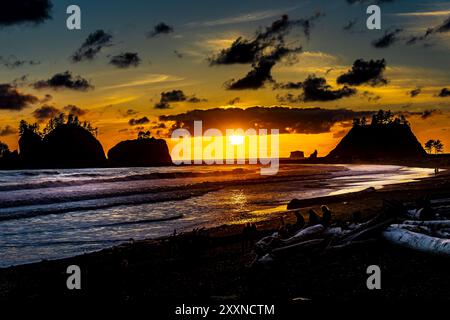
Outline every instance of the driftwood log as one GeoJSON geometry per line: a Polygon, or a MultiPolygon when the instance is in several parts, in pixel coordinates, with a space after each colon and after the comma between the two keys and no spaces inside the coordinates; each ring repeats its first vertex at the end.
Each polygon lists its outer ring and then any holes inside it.
{"type": "Polygon", "coordinates": [[[401,228],[390,226],[383,233],[383,237],[390,242],[401,246],[417,250],[422,252],[431,253],[439,255],[450,256],[450,239],[444,239],[430,236],[401,228]]]}

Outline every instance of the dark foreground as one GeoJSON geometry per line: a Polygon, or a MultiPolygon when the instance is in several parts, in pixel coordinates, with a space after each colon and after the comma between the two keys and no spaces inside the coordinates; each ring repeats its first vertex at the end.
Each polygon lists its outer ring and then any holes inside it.
{"type": "MultiPolygon", "coordinates": [[[[0,269],[0,304],[15,302],[23,303],[59,302],[74,303],[91,302],[101,300],[113,305],[125,303],[142,303],[164,315],[161,319],[175,315],[176,307],[181,305],[216,306],[219,313],[219,304],[262,304],[275,305],[275,313],[279,315],[306,305],[331,301],[348,302],[352,301],[369,302],[436,302],[449,299],[450,277],[450,259],[424,254],[393,246],[381,240],[356,248],[335,252],[303,255],[293,253],[268,265],[252,265],[254,258],[252,242],[243,241],[241,225],[219,227],[199,233],[184,234],[166,239],[143,241],[73,258],[0,269]],[[66,286],[66,268],[74,264],[81,268],[82,290],[68,290],[66,286]],[[367,277],[366,268],[370,265],[378,265],[381,269],[382,290],[368,290],[366,284],[367,277]]],[[[304,208],[316,208],[322,204],[327,204],[333,212],[333,219],[346,219],[357,210],[367,217],[377,214],[382,208],[383,199],[409,201],[423,197],[450,197],[450,181],[447,174],[441,174],[436,177],[422,181],[400,186],[390,186],[380,191],[366,192],[302,201],[304,208]]],[[[254,237],[258,239],[278,229],[280,222],[279,214],[257,224],[258,234],[254,237]]],[[[294,222],[292,211],[284,214],[285,222],[294,222]]]]}

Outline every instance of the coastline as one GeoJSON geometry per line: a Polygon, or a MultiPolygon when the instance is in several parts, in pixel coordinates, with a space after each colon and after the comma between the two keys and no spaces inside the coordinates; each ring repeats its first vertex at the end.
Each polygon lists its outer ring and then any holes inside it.
{"type": "MultiPolygon", "coordinates": [[[[174,303],[192,301],[237,301],[269,298],[280,303],[289,303],[298,295],[314,300],[319,299],[344,300],[373,298],[382,300],[431,299],[430,294],[445,300],[449,299],[443,290],[449,286],[442,283],[446,281],[449,261],[444,259],[396,248],[381,242],[364,249],[358,249],[332,257],[316,257],[312,259],[289,259],[271,270],[257,270],[249,267],[254,257],[250,248],[243,248],[242,239],[243,224],[230,224],[202,230],[200,234],[208,234],[207,238],[203,239],[188,232],[173,237],[136,241],[111,248],[75,257],[16,266],[0,269],[0,302],[23,301],[34,302],[47,300],[54,301],[72,299],[82,302],[100,296],[102,300],[122,302],[165,301],[160,307],[169,307],[174,303]],[[401,281],[379,294],[368,294],[363,282],[356,285],[355,281],[365,279],[366,274],[362,269],[370,260],[385,265],[390,277],[400,277],[401,281]],[[67,276],[65,270],[71,264],[79,265],[82,270],[84,289],[77,293],[69,291],[64,287],[67,276]],[[303,279],[298,283],[283,283],[287,279],[303,279]],[[423,290],[423,286],[434,286],[435,290],[423,290]],[[333,269],[339,270],[340,277],[333,276],[333,269]],[[327,285],[327,290],[320,290],[320,285],[327,285]],[[349,282],[341,283],[345,277],[349,282]],[[437,263],[427,263],[436,259],[437,263]]],[[[360,211],[363,216],[371,216],[381,209],[383,200],[413,201],[422,197],[450,197],[450,173],[446,171],[433,177],[413,182],[389,185],[379,190],[373,190],[302,200],[298,203],[303,214],[310,208],[316,209],[325,203],[332,210],[334,219],[346,219],[355,211],[360,211]]],[[[279,229],[281,216],[287,224],[295,221],[293,211],[270,214],[257,223],[258,239],[279,229]]]]}

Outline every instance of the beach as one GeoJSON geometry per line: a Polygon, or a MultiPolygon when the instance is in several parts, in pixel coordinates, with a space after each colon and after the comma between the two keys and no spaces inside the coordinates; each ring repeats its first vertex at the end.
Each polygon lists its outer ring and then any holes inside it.
{"type": "MultiPolygon", "coordinates": [[[[97,252],[81,255],[76,257],[0,269],[0,298],[1,302],[20,301],[72,301],[87,302],[94,298],[112,302],[131,303],[135,302],[146,303],[167,314],[172,314],[176,305],[183,303],[215,304],[244,302],[273,303],[292,309],[310,302],[326,300],[339,301],[362,300],[401,301],[422,300],[448,300],[448,259],[399,248],[381,241],[359,248],[330,255],[314,255],[310,257],[294,254],[268,268],[251,266],[255,257],[251,245],[243,244],[243,224],[231,223],[202,230],[200,234],[208,234],[204,237],[191,232],[151,240],[135,241],[97,252]],[[378,263],[383,271],[383,290],[368,291],[366,285],[366,266],[378,263]],[[82,290],[69,291],[65,286],[67,265],[79,265],[83,274],[82,290]]],[[[320,205],[326,204],[333,213],[333,219],[345,219],[358,210],[366,218],[382,210],[383,200],[390,199],[408,202],[425,197],[450,197],[450,184],[447,171],[443,171],[438,175],[412,182],[389,185],[377,190],[371,189],[350,193],[331,195],[300,200],[301,212],[305,214],[309,208],[319,209],[320,205]]],[[[295,219],[292,211],[268,213],[264,218],[256,222],[258,239],[280,228],[280,217],[287,223],[292,223],[295,219]]]]}
{"type": "Polygon", "coordinates": [[[258,166],[177,166],[169,167],[37,170],[22,170],[0,173],[0,267],[69,257],[95,251],[138,240],[157,238],[198,228],[209,228],[227,224],[252,223],[267,219],[270,214],[283,213],[289,201],[295,198],[303,200],[358,191],[371,187],[378,189],[394,183],[406,182],[427,177],[433,174],[434,169],[388,165],[362,165],[286,164],[280,166],[280,172],[274,176],[260,176],[258,166]]]}

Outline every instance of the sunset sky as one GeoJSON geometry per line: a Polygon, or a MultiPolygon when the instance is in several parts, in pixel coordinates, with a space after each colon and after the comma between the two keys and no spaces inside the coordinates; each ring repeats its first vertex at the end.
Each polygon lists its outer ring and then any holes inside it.
{"type": "Polygon", "coordinates": [[[118,141],[135,138],[138,130],[151,130],[154,136],[167,137],[169,125],[198,119],[221,128],[254,127],[279,128],[282,133],[280,155],[288,156],[290,151],[303,150],[308,154],[318,148],[320,156],[328,153],[349,129],[352,117],[383,108],[406,114],[416,135],[422,143],[429,139],[441,139],[448,152],[450,144],[450,4],[443,1],[411,0],[378,1],[382,11],[382,30],[366,29],[366,6],[374,1],[354,0],[312,1],[287,0],[265,1],[244,0],[234,1],[156,1],[120,0],[114,1],[58,0],[47,6],[48,1],[42,1],[42,12],[36,11],[35,16],[24,19],[14,10],[14,5],[1,4],[0,29],[0,140],[17,149],[17,126],[21,119],[44,124],[49,116],[72,110],[98,127],[100,140],[106,152],[118,141]],[[66,8],[72,4],[80,5],[82,15],[82,30],[66,29],[66,8]],[[356,75],[349,71],[358,58],[365,63],[374,60],[373,78],[347,80],[356,75]],[[236,108],[245,109],[260,106],[241,113],[217,110],[184,114],[195,109],[236,108]],[[275,112],[265,110],[276,106],[327,109],[319,111],[279,109],[275,112]],[[311,81],[323,78],[330,87],[311,81]]]}

